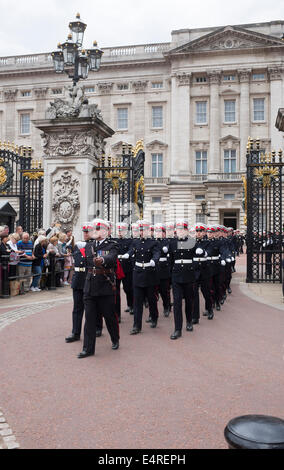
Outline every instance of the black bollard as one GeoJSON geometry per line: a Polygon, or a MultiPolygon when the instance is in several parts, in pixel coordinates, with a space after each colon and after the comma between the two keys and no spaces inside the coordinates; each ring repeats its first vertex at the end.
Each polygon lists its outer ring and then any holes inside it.
{"type": "Polygon", "coordinates": [[[0,293],[0,297],[3,298],[10,298],[9,281],[9,261],[10,255],[8,254],[2,254],[0,260],[2,261],[0,261],[2,268],[2,288],[0,293]]]}
{"type": "Polygon", "coordinates": [[[48,289],[51,290],[56,290],[56,274],[55,269],[56,261],[56,257],[54,253],[49,253],[49,262],[48,277],[49,275],[48,284],[48,289]]]}
{"type": "Polygon", "coordinates": [[[224,435],[230,449],[284,449],[284,420],[276,417],[261,415],[247,415],[234,418],[227,425],[224,431],[224,435]]]}

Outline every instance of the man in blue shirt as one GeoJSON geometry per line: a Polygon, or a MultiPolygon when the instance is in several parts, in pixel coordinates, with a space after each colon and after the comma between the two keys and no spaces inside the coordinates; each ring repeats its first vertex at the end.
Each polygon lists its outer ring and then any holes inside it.
{"type": "Polygon", "coordinates": [[[31,282],[31,277],[27,277],[32,275],[32,262],[34,258],[33,253],[33,244],[28,233],[24,232],[22,236],[22,240],[17,243],[18,250],[23,252],[20,257],[20,261],[18,265],[19,272],[19,276],[24,278],[23,279],[24,291],[25,293],[29,291],[31,282]]]}

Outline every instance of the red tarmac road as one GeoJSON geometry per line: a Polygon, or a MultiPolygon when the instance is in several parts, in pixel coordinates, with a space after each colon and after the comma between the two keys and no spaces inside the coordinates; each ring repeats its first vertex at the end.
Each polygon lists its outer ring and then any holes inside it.
{"type": "MultiPolygon", "coordinates": [[[[232,284],[233,291],[220,312],[216,312],[212,322],[201,316],[200,324],[195,326],[193,332],[183,331],[182,338],[172,342],[169,337],[173,330],[173,313],[168,319],[160,315],[157,329],[152,329],[144,321],[142,335],[129,336],[133,318],[127,312],[122,315],[120,349],[114,352],[105,327],[102,337],[97,339],[96,355],[82,360],[76,358],[82,347],[82,341],[66,345],[64,339],[71,331],[71,303],[40,312],[20,320],[0,330],[0,355],[1,359],[0,378],[0,406],[22,449],[91,449],[182,449],[227,448],[223,432],[228,421],[235,416],[256,413],[283,417],[284,375],[284,321],[283,312],[252,300],[241,293],[237,285],[232,284]]],[[[149,313],[145,310],[143,322],[149,313]]],[[[123,295],[123,311],[125,307],[123,295]]]]}

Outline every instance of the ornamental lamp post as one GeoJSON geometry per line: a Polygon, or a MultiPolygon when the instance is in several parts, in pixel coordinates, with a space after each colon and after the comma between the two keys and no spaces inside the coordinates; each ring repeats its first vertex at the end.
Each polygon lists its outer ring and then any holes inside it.
{"type": "Polygon", "coordinates": [[[62,73],[65,71],[72,80],[74,88],[80,79],[87,79],[89,70],[94,71],[98,71],[100,67],[103,51],[98,48],[95,40],[93,44],[94,48],[86,50],[81,49],[83,42],[84,33],[87,25],[80,20],[80,14],[77,13],[75,21],[69,23],[70,32],[66,41],[62,44],[58,44],[59,51],[52,52],[52,56],[55,70],[56,73],[62,73]]]}
{"type": "Polygon", "coordinates": [[[82,46],[83,42],[84,33],[87,26],[87,24],[83,23],[80,19],[80,13],[77,13],[75,22],[69,22],[69,27],[72,32],[75,36],[75,42],[78,46],[82,46]]]}

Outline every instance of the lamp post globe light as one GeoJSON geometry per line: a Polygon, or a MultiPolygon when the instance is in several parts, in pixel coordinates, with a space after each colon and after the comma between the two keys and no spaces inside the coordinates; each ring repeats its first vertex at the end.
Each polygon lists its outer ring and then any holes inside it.
{"type": "Polygon", "coordinates": [[[66,41],[62,44],[58,43],[58,48],[59,50],[52,52],[52,56],[54,65],[55,72],[59,74],[65,71],[69,77],[73,79],[73,85],[75,86],[80,79],[87,79],[89,70],[94,71],[98,71],[100,67],[103,51],[98,48],[95,40],[93,44],[93,48],[85,50],[80,48],[82,48],[84,33],[87,25],[81,21],[79,12],[77,13],[75,21],[69,23],[70,33],[69,33],[66,41]]]}

